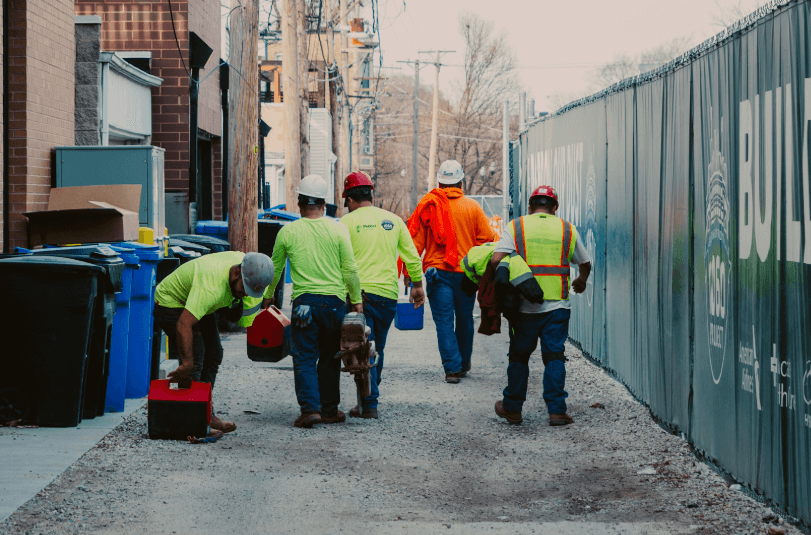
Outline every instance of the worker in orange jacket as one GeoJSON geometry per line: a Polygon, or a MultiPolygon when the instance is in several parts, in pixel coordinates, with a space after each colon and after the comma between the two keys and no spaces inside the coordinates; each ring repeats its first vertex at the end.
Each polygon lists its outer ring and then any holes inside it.
{"type": "Polygon", "coordinates": [[[464,175],[461,165],[455,160],[446,160],[440,167],[437,176],[439,187],[427,193],[418,204],[407,224],[418,253],[424,254],[423,263],[427,285],[427,294],[437,332],[439,350],[446,376],[445,382],[455,384],[470,371],[474,329],[472,316],[476,295],[468,296],[461,290],[461,283],[464,276],[460,263],[471,248],[497,239],[482,208],[473,200],[465,197],[461,188],[464,175]]]}

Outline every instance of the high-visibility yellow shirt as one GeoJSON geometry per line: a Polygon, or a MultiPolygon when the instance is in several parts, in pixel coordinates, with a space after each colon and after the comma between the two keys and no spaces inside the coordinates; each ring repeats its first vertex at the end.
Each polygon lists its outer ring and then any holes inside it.
{"type": "Polygon", "coordinates": [[[179,267],[162,281],[156,288],[155,301],[158,305],[169,308],[185,308],[199,320],[221,308],[230,306],[235,300],[229,282],[229,271],[232,266],[241,264],[245,254],[236,250],[209,254],[190,261],[179,267]]]}
{"type": "Polygon", "coordinates": [[[399,290],[397,260],[399,254],[415,283],[422,280],[421,260],[417,252],[407,227],[401,218],[385,210],[371,206],[359,208],[340,219],[348,230],[353,250],[359,269],[361,288],[368,293],[397,300],[399,290]]]}
{"type": "Polygon", "coordinates": [[[291,276],[293,284],[292,300],[305,293],[324,295],[333,295],[345,300],[348,292],[352,304],[361,303],[360,284],[357,266],[347,229],[337,221],[324,217],[314,219],[302,218],[286,225],[279,231],[274,247],[272,258],[274,266],[274,280],[263,293],[266,298],[272,297],[276,286],[280,279],[286,260],[290,258],[291,276]]]}

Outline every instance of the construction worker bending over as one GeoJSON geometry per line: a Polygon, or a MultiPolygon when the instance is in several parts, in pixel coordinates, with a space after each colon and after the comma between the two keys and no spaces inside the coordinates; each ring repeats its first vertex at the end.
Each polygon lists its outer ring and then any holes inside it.
{"type": "MultiPolygon", "coordinates": [[[[240,305],[239,301],[246,296],[260,297],[273,278],[273,265],[265,254],[228,251],[206,255],[186,263],[167,276],[155,289],[154,317],[169,339],[169,358],[179,358],[179,367],[167,375],[169,379],[183,386],[187,385],[190,379],[210,383],[213,388],[218,370],[224,356],[214,313],[218,309],[240,305]]],[[[212,410],[210,428],[224,432],[233,432],[237,428],[233,422],[220,420],[212,410]]]]}
{"type": "Polygon", "coordinates": [[[371,395],[363,401],[363,413],[357,406],[350,411],[349,417],[378,418],[378,406],[379,390],[384,362],[384,351],[388,332],[395,315],[399,289],[397,260],[399,255],[413,275],[412,280],[411,300],[416,308],[423,305],[425,297],[422,287],[422,274],[420,260],[405,223],[396,215],[372,205],[374,187],[367,174],[357,171],[347,176],[344,182],[343,198],[350,213],[342,218],[341,222],[347,227],[359,271],[366,325],[371,328],[370,340],[376,341],[377,364],[371,369],[371,395]]]}
{"type": "Polygon", "coordinates": [[[437,332],[438,344],[447,383],[459,383],[470,369],[474,329],[472,314],[475,302],[475,295],[467,295],[461,288],[463,273],[460,262],[472,247],[496,240],[489,221],[478,203],[465,197],[461,188],[464,175],[461,165],[456,160],[446,160],[440,167],[437,176],[439,187],[427,193],[418,204],[407,224],[417,251],[421,255],[425,253],[423,260],[428,297],[437,332]]]}
{"type": "Polygon", "coordinates": [[[508,384],[503,393],[503,399],[496,402],[495,413],[512,424],[520,424],[522,420],[522,407],[526,397],[529,372],[528,361],[540,338],[544,365],[543,396],[548,408],[550,426],[569,425],[573,420],[567,413],[565,383],[566,372],[564,351],[571,311],[569,296],[570,265],[579,265],[579,275],[571,285],[576,294],[585,291],[591,268],[589,256],[573,225],[555,216],[558,206],[558,198],[554,189],[548,186],[539,186],[531,195],[529,201],[529,214],[513,221],[498,243],[490,261],[495,267],[506,256],[516,253],[525,260],[543,291],[543,303],[522,302],[519,314],[510,321],[509,363],[507,372],[508,384]]]}
{"type": "Polygon", "coordinates": [[[347,229],[336,220],[324,217],[328,186],[319,175],[307,175],[301,182],[297,190],[301,218],[283,227],[277,235],[272,257],[276,275],[265,293],[264,307],[270,304],[285,262],[289,257],[293,284],[293,306],[291,351],[294,367],[295,391],[302,414],[293,422],[296,427],[309,428],[318,423],[332,424],[345,421],[346,415],[339,409],[341,360],[332,358],[340,351],[342,322],[346,313],[345,297],[348,292],[353,311],[362,313],[360,284],[357,267],[347,229]]]}

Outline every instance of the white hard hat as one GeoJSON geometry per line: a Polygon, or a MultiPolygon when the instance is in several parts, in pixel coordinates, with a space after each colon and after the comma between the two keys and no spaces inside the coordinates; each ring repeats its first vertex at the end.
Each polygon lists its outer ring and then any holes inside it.
{"type": "Polygon", "coordinates": [[[327,200],[328,187],[327,184],[322,177],[316,174],[311,174],[302,179],[296,191],[298,195],[303,195],[314,198],[327,200]]]}
{"type": "Polygon", "coordinates": [[[437,174],[437,180],[440,184],[449,185],[457,183],[464,179],[464,172],[459,162],[455,160],[447,160],[442,163],[437,174]]]}

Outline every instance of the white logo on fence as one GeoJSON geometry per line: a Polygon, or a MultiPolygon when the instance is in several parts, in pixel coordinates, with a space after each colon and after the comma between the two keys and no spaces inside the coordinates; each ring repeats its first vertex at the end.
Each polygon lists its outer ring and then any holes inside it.
{"type": "MultiPolygon", "coordinates": [[[[724,365],[726,350],[726,329],[731,313],[730,307],[731,273],[732,266],[729,251],[729,210],[727,172],[727,165],[720,149],[720,140],[718,131],[714,129],[711,141],[711,158],[708,170],[706,201],[705,283],[708,313],[708,351],[712,376],[715,384],[720,382],[724,365]]],[[[725,134],[722,127],[721,135],[725,134]]]]}
{"type": "Polygon", "coordinates": [[[588,279],[585,293],[589,306],[593,305],[595,263],[596,247],[596,200],[595,183],[594,150],[592,146],[589,156],[589,165],[587,173],[586,198],[585,235],[585,246],[591,260],[592,272],[592,276],[588,279]]]}
{"type": "Polygon", "coordinates": [[[811,360],[806,362],[806,372],[804,376],[803,392],[804,400],[807,405],[811,405],[811,360]]]}

